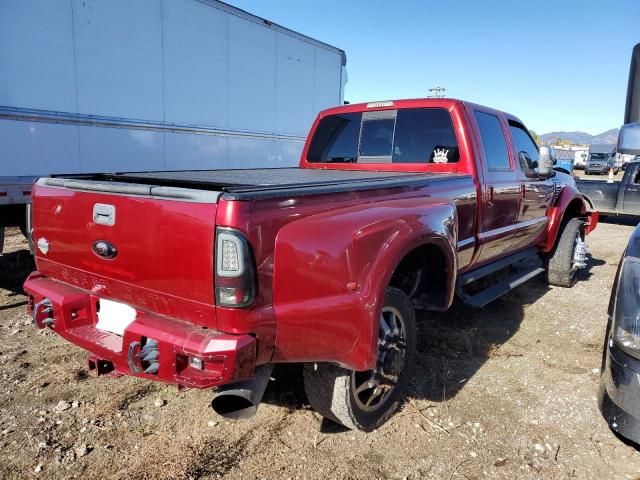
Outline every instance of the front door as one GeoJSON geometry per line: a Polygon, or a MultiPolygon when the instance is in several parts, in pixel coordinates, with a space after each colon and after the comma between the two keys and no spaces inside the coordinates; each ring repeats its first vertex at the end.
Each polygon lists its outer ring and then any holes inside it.
{"type": "Polygon", "coordinates": [[[517,161],[517,167],[520,184],[520,192],[522,197],[517,227],[515,233],[513,249],[519,249],[534,245],[541,241],[545,234],[548,221],[547,211],[553,199],[554,183],[552,178],[542,179],[537,176],[538,158],[538,148],[528,131],[523,125],[515,121],[509,120],[509,128],[515,150],[515,157],[517,161]]]}
{"type": "Polygon", "coordinates": [[[626,186],[622,187],[625,183],[623,178],[620,188],[624,188],[624,194],[621,213],[633,215],[640,215],[640,167],[637,164],[627,167],[627,170],[634,169],[625,176],[629,179],[626,186]]]}
{"type": "Polygon", "coordinates": [[[481,164],[484,178],[483,187],[483,200],[484,207],[479,235],[481,248],[476,264],[485,263],[511,252],[514,239],[514,233],[519,215],[520,193],[520,186],[514,163],[510,157],[507,145],[504,126],[499,117],[492,112],[476,109],[473,113],[479,128],[483,157],[481,164]]]}

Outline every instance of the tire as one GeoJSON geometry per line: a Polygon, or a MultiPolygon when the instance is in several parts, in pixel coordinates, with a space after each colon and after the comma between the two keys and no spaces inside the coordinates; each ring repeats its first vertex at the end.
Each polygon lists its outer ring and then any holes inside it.
{"type": "Polygon", "coordinates": [[[574,256],[578,240],[584,241],[584,221],[578,218],[573,218],[567,222],[560,234],[560,237],[547,260],[547,280],[549,284],[562,287],[569,288],[573,287],[578,279],[579,269],[575,267],[574,256]]]}
{"type": "Polygon", "coordinates": [[[379,330],[379,342],[377,364],[374,370],[363,372],[352,371],[330,363],[304,364],[304,384],[306,393],[311,406],[324,417],[351,429],[370,431],[382,425],[398,408],[411,376],[415,358],[417,333],[414,309],[405,293],[398,289],[389,287],[386,292],[379,330]],[[388,375],[397,374],[397,379],[395,383],[381,377],[380,373],[388,375]],[[370,381],[380,382],[373,387],[370,381]],[[389,384],[393,384],[392,388],[388,389],[389,384]]]}

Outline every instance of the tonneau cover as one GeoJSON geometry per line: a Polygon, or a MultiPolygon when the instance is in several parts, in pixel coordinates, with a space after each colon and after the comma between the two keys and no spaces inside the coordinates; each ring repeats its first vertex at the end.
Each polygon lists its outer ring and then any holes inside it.
{"type": "Polygon", "coordinates": [[[63,178],[72,178],[108,182],[124,182],[132,184],[146,184],[214,190],[225,192],[225,198],[243,200],[263,198],[286,195],[303,195],[397,187],[411,185],[418,185],[446,179],[467,177],[467,175],[445,173],[388,172],[378,171],[358,171],[299,168],[290,168],[241,169],[119,173],[90,175],[59,175],[63,178]]]}

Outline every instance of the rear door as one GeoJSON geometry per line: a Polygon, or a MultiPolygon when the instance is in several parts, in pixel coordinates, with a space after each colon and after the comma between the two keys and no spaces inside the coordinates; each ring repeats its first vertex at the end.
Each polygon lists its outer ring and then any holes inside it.
{"type": "Polygon", "coordinates": [[[476,107],[473,112],[478,128],[482,149],[482,160],[481,165],[485,182],[482,186],[484,202],[484,213],[481,223],[479,237],[481,248],[477,262],[484,263],[511,252],[514,239],[514,234],[519,215],[520,193],[520,186],[515,166],[509,154],[505,132],[506,127],[495,112],[476,107]]]}
{"type": "Polygon", "coordinates": [[[547,212],[553,198],[554,183],[552,178],[542,179],[537,176],[536,170],[538,166],[538,148],[525,126],[516,121],[510,119],[508,123],[514,149],[514,156],[516,160],[521,198],[517,227],[515,231],[514,249],[524,248],[536,244],[545,234],[548,221],[547,212]]]}

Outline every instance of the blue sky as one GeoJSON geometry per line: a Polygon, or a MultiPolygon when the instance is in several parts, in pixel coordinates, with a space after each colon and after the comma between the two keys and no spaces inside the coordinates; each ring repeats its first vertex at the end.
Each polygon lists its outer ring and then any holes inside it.
{"type": "Polygon", "coordinates": [[[349,78],[344,99],[352,102],[426,96],[428,87],[445,86],[447,96],[469,100],[513,113],[539,134],[562,130],[597,134],[622,124],[631,48],[640,41],[640,0],[566,0],[521,2],[517,0],[390,1],[380,0],[226,0],[235,6],[345,50],[349,78]]]}

